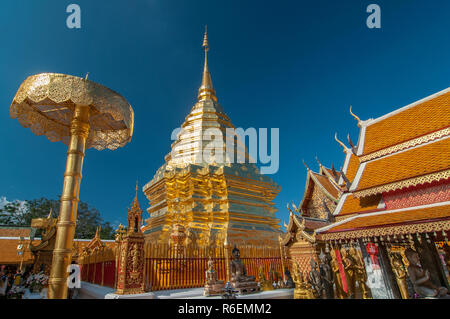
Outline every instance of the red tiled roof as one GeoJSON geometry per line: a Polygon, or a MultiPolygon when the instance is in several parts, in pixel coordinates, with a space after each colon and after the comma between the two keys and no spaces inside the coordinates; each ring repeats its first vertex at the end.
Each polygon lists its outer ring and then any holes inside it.
{"type": "Polygon", "coordinates": [[[364,146],[364,154],[366,154],[401,143],[428,133],[450,126],[450,91],[399,112],[367,126],[366,128],[364,146]]]}

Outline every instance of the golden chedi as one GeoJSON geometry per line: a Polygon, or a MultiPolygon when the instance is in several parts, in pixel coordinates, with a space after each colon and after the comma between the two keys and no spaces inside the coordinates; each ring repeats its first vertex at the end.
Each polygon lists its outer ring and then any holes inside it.
{"type": "Polygon", "coordinates": [[[231,155],[227,151],[226,130],[235,128],[218,102],[208,67],[207,53],[209,46],[206,32],[203,44],[205,51],[205,59],[202,80],[198,95],[197,101],[176,135],[176,139],[171,146],[171,152],[165,158],[165,162],[158,170],[151,181],[142,188],[151,204],[147,210],[150,215],[143,230],[147,240],[163,243],[169,242],[173,223],[181,223],[185,227],[187,237],[185,243],[204,246],[224,243],[226,238],[231,244],[277,245],[280,232],[279,220],[275,218],[275,210],[273,200],[281,188],[265,175],[261,174],[254,163],[237,163],[236,158],[250,158],[244,145],[238,142],[231,155]],[[210,132],[222,134],[221,138],[213,137],[214,143],[211,142],[210,132]]]}

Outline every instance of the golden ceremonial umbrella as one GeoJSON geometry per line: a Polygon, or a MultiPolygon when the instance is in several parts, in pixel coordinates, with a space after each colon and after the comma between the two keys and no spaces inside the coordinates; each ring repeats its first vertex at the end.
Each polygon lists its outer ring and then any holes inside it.
{"type": "Polygon", "coordinates": [[[63,74],[45,73],[29,77],[23,82],[15,96],[10,108],[10,114],[12,118],[17,118],[21,125],[29,128],[37,135],[44,135],[52,142],[61,141],[68,146],[66,170],[64,176],[63,192],[61,198],[61,205],[57,228],[56,240],[49,282],[49,298],[56,299],[67,299],[67,268],[71,261],[72,247],[76,223],[78,200],[85,149],[91,147],[101,150],[108,148],[113,150],[128,143],[133,135],[134,115],[133,109],[121,95],[101,85],[82,78],[63,74]]]}

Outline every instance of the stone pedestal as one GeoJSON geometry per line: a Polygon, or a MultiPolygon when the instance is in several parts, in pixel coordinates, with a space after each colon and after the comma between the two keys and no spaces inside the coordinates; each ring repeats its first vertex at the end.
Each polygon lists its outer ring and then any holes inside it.
{"type": "Polygon", "coordinates": [[[246,294],[258,292],[260,291],[260,287],[258,286],[257,282],[231,282],[231,284],[232,288],[240,294],[246,294]]]}
{"type": "Polygon", "coordinates": [[[206,296],[222,295],[224,292],[225,283],[222,281],[218,281],[215,283],[206,283],[204,288],[204,292],[203,295],[206,296]]]}

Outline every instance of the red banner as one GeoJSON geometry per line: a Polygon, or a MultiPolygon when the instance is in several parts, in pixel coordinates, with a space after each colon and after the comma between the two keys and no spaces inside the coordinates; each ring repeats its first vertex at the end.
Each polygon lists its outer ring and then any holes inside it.
{"type": "Polygon", "coordinates": [[[379,269],[379,265],[377,257],[378,253],[378,248],[376,244],[374,243],[369,243],[366,245],[366,249],[371,259],[373,269],[379,269]]]}
{"type": "Polygon", "coordinates": [[[341,277],[343,289],[346,294],[348,291],[348,289],[346,277],[344,267],[342,263],[342,260],[341,255],[339,249],[336,249],[335,251],[337,260],[338,262],[339,270],[341,277]]]}

